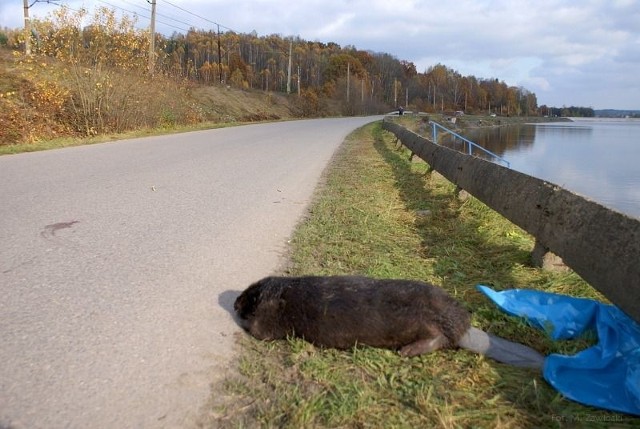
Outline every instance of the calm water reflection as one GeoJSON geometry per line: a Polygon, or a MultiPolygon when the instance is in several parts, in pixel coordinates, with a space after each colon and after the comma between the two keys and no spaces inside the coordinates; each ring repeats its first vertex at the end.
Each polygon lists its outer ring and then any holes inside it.
{"type": "Polygon", "coordinates": [[[572,122],[524,125],[492,129],[476,130],[465,135],[471,140],[507,159],[511,164],[512,169],[549,181],[632,216],[640,218],[640,120],[605,120],[591,119],[572,122]]]}

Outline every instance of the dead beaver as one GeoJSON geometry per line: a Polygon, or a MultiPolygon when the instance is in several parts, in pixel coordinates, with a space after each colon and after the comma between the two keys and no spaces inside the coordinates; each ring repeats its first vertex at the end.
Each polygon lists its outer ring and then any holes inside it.
{"type": "Polygon", "coordinates": [[[377,279],[355,276],[308,276],[304,277],[267,277],[251,285],[235,300],[234,307],[243,328],[256,338],[263,340],[283,339],[290,335],[300,337],[318,346],[345,349],[357,344],[397,350],[404,356],[413,356],[444,348],[462,347],[512,365],[527,367],[541,368],[544,357],[531,348],[496,337],[470,326],[470,313],[459,303],[439,287],[419,281],[391,279],[377,279]]]}

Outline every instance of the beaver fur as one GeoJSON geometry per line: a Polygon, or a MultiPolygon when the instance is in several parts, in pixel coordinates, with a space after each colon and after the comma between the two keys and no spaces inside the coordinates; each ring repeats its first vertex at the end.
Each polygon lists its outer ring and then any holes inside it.
{"type": "Polygon", "coordinates": [[[464,307],[439,287],[419,281],[391,279],[376,279],[354,276],[308,276],[304,277],[267,277],[251,285],[235,300],[234,307],[242,326],[253,336],[262,340],[282,339],[291,336],[300,337],[318,346],[345,349],[352,347],[357,344],[397,350],[404,356],[413,356],[439,349],[457,347],[460,339],[470,329],[470,314],[464,307]]]}

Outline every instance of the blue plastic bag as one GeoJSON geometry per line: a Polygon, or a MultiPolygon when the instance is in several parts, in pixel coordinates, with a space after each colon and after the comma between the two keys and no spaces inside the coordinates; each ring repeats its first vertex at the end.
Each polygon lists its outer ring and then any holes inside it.
{"type": "Polygon", "coordinates": [[[572,356],[553,354],[546,357],[543,369],[543,376],[552,386],[566,397],[580,403],[592,406],[636,415],[640,415],[640,325],[616,307],[588,299],[531,290],[516,289],[498,292],[479,284],[477,288],[496,304],[501,310],[514,316],[525,318],[532,325],[548,332],[554,340],[576,338],[586,331],[593,330],[597,333],[598,340],[597,344],[572,356]]]}

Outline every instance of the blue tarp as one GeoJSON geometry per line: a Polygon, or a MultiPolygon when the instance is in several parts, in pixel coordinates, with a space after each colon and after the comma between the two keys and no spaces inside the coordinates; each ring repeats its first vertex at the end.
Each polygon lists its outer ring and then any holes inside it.
{"type": "Polygon", "coordinates": [[[503,311],[514,316],[525,318],[531,325],[549,333],[554,340],[574,339],[591,330],[597,333],[598,343],[572,356],[557,354],[551,354],[546,357],[543,369],[543,376],[552,386],[566,397],[582,404],[640,416],[640,325],[621,311],[616,306],[604,304],[593,300],[531,290],[516,289],[497,292],[486,286],[478,285],[477,288],[489,298],[503,311]]]}

